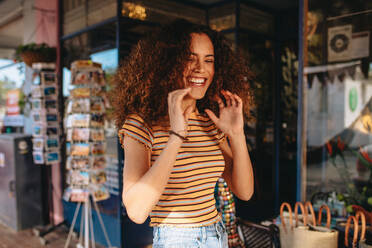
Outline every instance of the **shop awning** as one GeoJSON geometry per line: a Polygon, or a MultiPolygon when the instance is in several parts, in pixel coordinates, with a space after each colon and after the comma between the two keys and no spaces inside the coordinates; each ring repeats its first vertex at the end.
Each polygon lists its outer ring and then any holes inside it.
{"type": "Polygon", "coordinates": [[[23,43],[24,33],[23,4],[24,1],[18,0],[6,0],[0,2],[0,58],[7,59],[12,59],[16,48],[23,43]]]}

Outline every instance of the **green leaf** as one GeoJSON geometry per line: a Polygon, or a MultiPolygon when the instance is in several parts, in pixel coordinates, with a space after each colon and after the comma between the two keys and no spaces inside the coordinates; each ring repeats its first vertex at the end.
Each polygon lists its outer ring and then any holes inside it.
{"type": "Polygon", "coordinates": [[[338,195],[337,193],[337,198],[339,201],[343,201],[345,199],[343,194],[339,193],[338,195]]]}
{"type": "Polygon", "coordinates": [[[367,201],[369,205],[371,205],[372,207],[372,197],[369,197],[367,201]]]}
{"type": "Polygon", "coordinates": [[[348,205],[346,208],[346,210],[348,213],[352,213],[353,211],[352,205],[348,205]]]}

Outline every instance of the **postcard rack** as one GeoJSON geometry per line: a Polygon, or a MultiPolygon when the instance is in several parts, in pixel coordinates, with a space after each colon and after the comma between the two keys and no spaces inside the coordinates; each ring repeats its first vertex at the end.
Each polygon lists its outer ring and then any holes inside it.
{"type": "Polygon", "coordinates": [[[33,70],[31,90],[31,116],[33,123],[32,127],[33,143],[33,159],[35,164],[46,165],[58,164],[60,161],[60,117],[58,111],[58,82],[54,63],[33,63],[33,70]]]}
{"type": "Polygon", "coordinates": [[[90,239],[94,248],[94,235],[91,209],[92,203],[99,217],[101,226],[104,231],[107,244],[111,246],[98,210],[96,206],[96,202],[108,199],[110,195],[107,189],[104,185],[107,179],[105,169],[107,163],[105,153],[106,153],[105,130],[105,81],[104,74],[100,64],[87,60],[78,60],[71,64],[71,84],[70,95],[67,101],[65,112],[66,153],[67,154],[66,165],[66,182],[68,186],[65,190],[64,195],[64,200],[78,203],[70,230],[70,234],[65,247],[67,247],[70,240],[72,231],[74,227],[79,209],[83,205],[81,224],[81,229],[84,225],[84,246],[82,244],[82,234],[79,241],[80,247],[88,247],[90,239]]]}

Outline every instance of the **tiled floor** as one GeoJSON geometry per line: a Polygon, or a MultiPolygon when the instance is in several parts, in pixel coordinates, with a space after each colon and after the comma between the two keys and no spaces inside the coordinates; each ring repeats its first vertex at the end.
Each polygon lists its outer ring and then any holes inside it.
{"type": "MultiPolygon", "coordinates": [[[[34,234],[32,229],[25,230],[17,232],[7,227],[0,223],[0,248],[38,248],[42,247],[59,248],[64,248],[65,243],[68,235],[68,231],[67,227],[63,226],[58,228],[44,237],[47,242],[46,245],[43,245],[39,237],[34,234]]],[[[76,237],[73,237],[70,243],[69,248],[75,248],[78,241],[76,237]]],[[[102,248],[103,246],[96,244],[96,248],[102,248]]]]}

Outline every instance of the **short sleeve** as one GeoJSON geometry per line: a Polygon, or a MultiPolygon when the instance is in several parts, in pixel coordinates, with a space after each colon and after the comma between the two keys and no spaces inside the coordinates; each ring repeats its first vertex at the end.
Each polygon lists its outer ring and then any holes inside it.
{"type": "Polygon", "coordinates": [[[134,115],[129,115],[125,121],[122,127],[118,132],[119,139],[122,146],[124,149],[124,136],[127,136],[132,138],[136,140],[142,144],[148,149],[152,149],[153,137],[151,130],[148,128],[144,121],[140,116],[136,115],[132,114],[134,115]]]}

